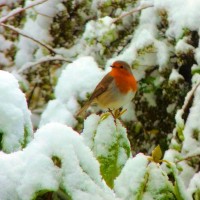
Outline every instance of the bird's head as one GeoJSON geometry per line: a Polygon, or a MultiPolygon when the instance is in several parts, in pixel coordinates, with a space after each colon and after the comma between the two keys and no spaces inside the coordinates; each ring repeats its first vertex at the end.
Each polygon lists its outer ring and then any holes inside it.
{"type": "Polygon", "coordinates": [[[123,61],[116,61],[110,66],[112,67],[112,71],[115,73],[126,74],[132,75],[132,72],[130,67],[129,64],[123,61]]]}

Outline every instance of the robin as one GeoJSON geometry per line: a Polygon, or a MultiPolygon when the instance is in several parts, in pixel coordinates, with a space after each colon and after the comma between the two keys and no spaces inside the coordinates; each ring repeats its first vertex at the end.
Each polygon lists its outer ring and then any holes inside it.
{"type": "Polygon", "coordinates": [[[132,100],[136,92],[137,88],[137,84],[136,80],[131,71],[130,65],[123,61],[115,61],[111,66],[112,70],[107,74],[106,74],[96,87],[88,101],[81,109],[78,113],[77,116],[79,115],[83,115],[87,109],[91,104],[96,104],[100,107],[104,109],[108,109],[111,113],[112,115],[112,110],[117,110],[119,109],[128,103],[132,100]]]}

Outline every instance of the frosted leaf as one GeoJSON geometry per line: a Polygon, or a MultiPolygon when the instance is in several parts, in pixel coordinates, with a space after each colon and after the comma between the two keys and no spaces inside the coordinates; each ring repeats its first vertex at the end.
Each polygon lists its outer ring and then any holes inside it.
{"type": "Polygon", "coordinates": [[[127,160],[130,156],[130,144],[128,140],[126,130],[118,120],[116,125],[112,116],[111,116],[101,121],[96,115],[92,115],[86,119],[84,126],[84,129],[82,134],[86,144],[90,147],[100,164],[101,173],[103,177],[109,186],[113,188],[113,183],[114,179],[118,176],[127,160]]]}
{"type": "Polygon", "coordinates": [[[1,153],[0,158],[0,182],[4,191],[0,193],[0,199],[4,200],[12,198],[12,200],[24,200],[36,198],[38,193],[48,191],[57,191],[62,190],[65,195],[70,197],[75,200],[80,200],[83,196],[87,199],[110,200],[115,199],[114,194],[101,180],[99,165],[89,148],[83,143],[81,136],[70,128],[64,125],[56,123],[52,123],[42,127],[36,132],[34,140],[22,151],[11,154],[7,154],[1,153]],[[55,157],[59,161],[57,165],[55,161],[55,157]]]}

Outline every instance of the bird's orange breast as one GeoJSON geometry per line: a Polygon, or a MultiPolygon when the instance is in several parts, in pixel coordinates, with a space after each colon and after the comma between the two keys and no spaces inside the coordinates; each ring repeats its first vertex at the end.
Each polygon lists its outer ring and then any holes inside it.
{"type": "Polygon", "coordinates": [[[133,75],[126,71],[124,71],[112,70],[110,73],[111,76],[113,76],[115,81],[116,85],[118,88],[122,93],[126,93],[130,91],[131,90],[135,92],[137,89],[137,83],[133,75]]]}

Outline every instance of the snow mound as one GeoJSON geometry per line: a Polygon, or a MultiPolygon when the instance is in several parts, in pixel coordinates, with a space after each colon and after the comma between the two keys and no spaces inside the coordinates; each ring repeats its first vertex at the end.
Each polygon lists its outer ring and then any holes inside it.
{"type": "Polygon", "coordinates": [[[26,145],[31,139],[33,130],[32,129],[30,114],[31,114],[27,107],[27,104],[25,96],[20,89],[17,81],[12,74],[4,71],[0,71],[0,103],[1,101],[0,108],[0,125],[1,145],[1,149],[6,152],[12,152],[20,149],[26,145]]]}

